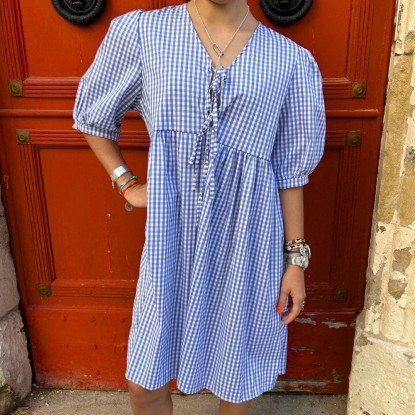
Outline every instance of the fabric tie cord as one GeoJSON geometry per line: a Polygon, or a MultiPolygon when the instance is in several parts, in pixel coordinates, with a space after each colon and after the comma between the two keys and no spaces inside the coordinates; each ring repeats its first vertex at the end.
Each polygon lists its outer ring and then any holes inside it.
{"type": "MultiPolygon", "coordinates": [[[[221,67],[213,71],[209,86],[207,90],[206,107],[207,116],[198,133],[193,148],[189,163],[193,165],[192,180],[192,191],[197,190],[196,182],[198,181],[200,191],[203,187],[204,181],[207,177],[209,169],[211,167],[212,175],[209,185],[209,195],[213,199],[215,190],[215,171],[214,164],[217,151],[218,138],[217,136],[219,111],[220,105],[223,82],[226,77],[225,68],[221,67]],[[204,139],[205,140],[204,153],[204,161],[202,161],[202,152],[204,139]]],[[[199,203],[202,199],[203,195],[201,193],[199,197],[199,203]]]]}

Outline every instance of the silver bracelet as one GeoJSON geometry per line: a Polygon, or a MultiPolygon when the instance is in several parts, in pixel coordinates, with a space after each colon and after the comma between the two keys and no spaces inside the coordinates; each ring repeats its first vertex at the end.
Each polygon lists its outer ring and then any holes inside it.
{"type": "Polygon", "coordinates": [[[131,172],[131,168],[130,170],[126,165],[122,165],[114,169],[110,176],[112,182],[114,183],[124,174],[128,172],[131,172]]]}
{"type": "Polygon", "coordinates": [[[134,180],[138,180],[138,177],[134,175],[132,176],[126,180],[120,185],[118,190],[119,194],[122,194],[122,191],[125,186],[130,182],[134,180]]]}

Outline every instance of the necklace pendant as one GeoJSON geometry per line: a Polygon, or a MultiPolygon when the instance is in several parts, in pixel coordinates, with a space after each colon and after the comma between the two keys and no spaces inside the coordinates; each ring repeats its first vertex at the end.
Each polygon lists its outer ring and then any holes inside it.
{"type": "Polygon", "coordinates": [[[219,57],[222,57],[224,54],[217,44],[215,43],[213,43],[212,46],[214,50],[219,57]]]}

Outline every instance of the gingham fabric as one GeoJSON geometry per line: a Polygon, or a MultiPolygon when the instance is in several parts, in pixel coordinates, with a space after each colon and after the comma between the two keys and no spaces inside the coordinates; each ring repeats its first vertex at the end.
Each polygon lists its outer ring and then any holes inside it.
{"type": "Polygon", "coordinates": [[[139,111],[145,121],[150,137],[147,178],[148,190],[147,220],[128,348],[126,378],[148,389],[156,389],[175,378],[180,391],[191,394],[205,388],[226,401],[238,403],[254,398],[274,387],[278,375],[286,373],[287,329],[276,309],[284,269],[283,254],[284,232],[278,189],[306,185],[310,174],[322,158],[325,136],[325,117],[321,75],[316,62],[308,50],[260,23],[246,45],[229,67],[222,67],[212,74],[212,62],[195,29],[185,4],[150,11],[136,10],[114,19],[93,63],[80,81],[74,110],[75,128],[83,132],[117,141],[121,122],[128,109],[139,111]]]}

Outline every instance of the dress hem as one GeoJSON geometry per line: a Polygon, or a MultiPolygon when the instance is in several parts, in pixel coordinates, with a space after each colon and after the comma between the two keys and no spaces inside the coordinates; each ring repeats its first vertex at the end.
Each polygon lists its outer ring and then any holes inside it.
{"type": "Polygon", "coordinates": [[[134,380],[127,374],[125,376],[126,380],[130,381],[143,387],[149,390],[155,390],[160,388],[175,379],[176,379],[176,385],[178,390],[183,393],[187,395],[191,395],[195,394],[199,392],[203,389],[207,389],[213,394],[219,398],[225,401],[236,404],[248,401],[256,398],[260,396],[264,393],[271,390],[275,385],[279,376],[284,374],[287,372],[283,371],[284,372],[278,372],[275,378],[272,383],[272,386],[268,386],[258,393],[254,392],[248,395],[248,397],[241,400],[229,399],[225,397],[222,393],[218,392],[216,388],[210,387],[208,383],[200,388],[194,389],[190,389],[179,386],[179,380],[175,377],[171,377],[170,380],[162,382],[159,386],[154,387],[154,386],[148,387],[142,381],[138,382],[134,380]]]}

